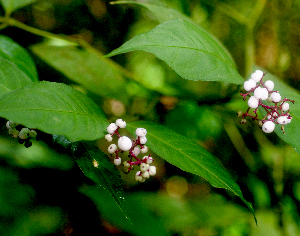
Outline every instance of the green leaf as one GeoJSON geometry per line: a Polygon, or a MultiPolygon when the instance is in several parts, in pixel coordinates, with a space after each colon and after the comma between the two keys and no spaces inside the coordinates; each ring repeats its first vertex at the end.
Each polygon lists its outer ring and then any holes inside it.
{"type": "Polygon", "coordinates": [[[48,133],[66,136],[70,141],[89,140],[94,140],[104,136],[108,123],[104,115],[97,105],[85,95],[78,91],[64,84],[42,81],[44,82],[37,82],[17,90],[11,92],[3,96],[0,101],[0,116],[14,121],[30,128],[35,128],[48,133]]]}
{"type": "Polygon", "coordinates": [[[182,19],[188,21],[193,22],[191,18],[190,18],[184,14],[175,9],[160,5],[156,5],[145,3],[130,1],[116,1],[118,2],[113,2],[110,4],[134,4],[145,8],[152,12],[159,22],[161,23],[174,19],[182,19]]]}
{"type": "MultiPolygon", "coordinates": [[[[81,169],[85,176],[86,176],[92,180],[100,186],[109,192],[123,213],[125,215],[126,219],[130,221],[128,214],[125,208],[125,204],[123,186],[121,176],[115,165],[110,162],[108,156],[99,149],[94,143],[84,142],[76,142],[71,145],[71,149],[73,153],[73,156],[76,162],[81,169]]],[[[96,192],[101,196],[101,190],[96,192]]]]}
{"type": "Polygon", "coordinates": [[[297,152],[300,153],[300,135],[299,137],[300,129],[300,96],[299,92],[280,80],[275,76],[268,72],[264,77],[264,81],[268,80],[272,80],[274,83],[274,90],[278,90],[281,95],[282,99],[286,97],[287,98],[295,101],[295,104],[288,102],[290,105],[290,112],[289,112],[292,116],[292,122],[284,126],[285,133],[284,135],[281,129],[281,125],[276,125],[275,131],[278,136],[287,143],[294,147],[297,152]]]}
{"type": "Polygon", "coordinates": [[[22,71],[13,63],[7,60],[3,59],[0,58],[0,97],[12,91],[23,87],[32,83],[32,80],[22,71]]]}
{"type": "Polygon", "coordinates": [[[214,187],[227,189],[236,195],[246,204],[254,215],[254,211],[252,205],[244,199],[243,195],[239,187],[224,168],[220,164],[215,157],[195,142],[194,141],[163,126],[148,122],[129,122],[126,127],[133,135],[136,128],[141,127],[147,129],[147,146],[158,155],[167,161],[183,170],[200,176],[207,180],[214,187]]]}
{"type": "Polygon", "coordinates": [[[136,50],[140,50],[151,53],[168,64],[177,74],[186,79],[193,80],[229,82],[229,83],[242,84],[244,81],[242,77],[238,74],[235,63],[228,52],[219,41],[203,29],[196,25],[187,21],[180,19],[174,19],[159,25],[152,30],[146,33],[138,35],[107,55],[109,57],[136,50]]]}
{"type": "Polygon", "coordinates": [[[7,36],[0,35],[0,58],[2,58],[8,60],[13,63],[33,81],[33,82],[38,81],[38,76],[36,68],[34,63],[27,51],[22,47],[7,36]]]}
{"type": "Polygon", "coordinates": [[[126,91],[126,83],[119,68],[116,67],[110,59],[103,58],[100,52],[89,51],[84,48],[79,48],[71,46],[55,46],[48,43],[42,43],[30,47],[34,54],[35,54],[51,66],[62,73],[70,79],[83,86],[90,91],[101,96],[118,99],[123,101],[129,98],[126,91]]]}
{"type": "Polygon", "coordinates": [[[38,0],[1,0],[1,5],[2,5],[4,9],[6,14],[9,15],[16,10],[31,4],[37,1],[38,0]]]}

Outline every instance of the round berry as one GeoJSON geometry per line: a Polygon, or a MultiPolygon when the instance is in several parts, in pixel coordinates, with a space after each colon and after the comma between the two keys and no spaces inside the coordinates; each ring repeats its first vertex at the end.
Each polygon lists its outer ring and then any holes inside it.
{"type": "Polygon", "coordinates": [[[125,128],[126,126],[126,122],[121,119],[117,119],[116,121],[116,125],[121,128],[125,128]]]}
{"type": "Polygon", "coordinates": [[[150,166],[149,168],[149,172],[150,176],[154,176],[156,173],[156,167],[154,166],[150,166]]]}
{"type": "Polygon", "coordinates": [[[30,130],[29,133],[29,137],[32,138],[36,138],[37,134],[38,133],[34,130],[30,130]]]}
{"type": "Polygon", "coordinates": [[[13,138],[18,138],[19,136],[19,131],[18,130],[14,128],[10,128],[9,130],[9,134],[11,134],[13,138]]]}
{"type": "Polygon", "coordinates": [[[107,142],[111,142],[113,139],[111,135],[112,134],[107,134],[106,133],[105,138],[107,141],[107,142]]]}
{"type": "Polygon", "coordinates": [[[251,79],[255,81],[255,82],[259,82],[262,78],[264,74],[261,70],[256,70],[255,72],[251,74],[251,79]]]}
{"type": "Polygon", "coordinates": [[[14,128],[18,125],[17,123],[11,120],[9,120],[8,123],[9,127],[13,129],[14,128]]]}
{"type": "Polygon", "coordinates": [[[147,130],[143,128],[137,128],[136,131],[136,135],[140,137],[146,136],[147,132],[147,130]]]}
{"type": "Polygon", "coordinates": [[[149,168],[149,164],[143,163],[141,163],[140,166],[140,171],[143,172],[147,171],[149,168]]]}
{"type": "Polygon", "coordinates": [[[140,152],[143,154],[144,154],[148,152],[148,147],[145,145],[143,145],[140,152]]]}
{"type": "Polygon", "coordinates": [[[138,171],[135,176],[135,180],[138,182],[144,182],[144,180],[142,176],[141,171],[138,171]]]}
{"type": "Polygon", "coordinates": [[[19,133],[19,138],[22,139],[27,139],[29,135],[29,131],[31,131],[27,128],[22,128],[20,132],[19,133]]]}
{"type": "Polygon", "coordinates": [[[117,145],[113,144],[111,144],[108,148],[108,152],[111,154],[115,153],[115,152],[117,149],[117,145]]]}
{"type": "Polygon", "coordinates": [[[130,168],[130,165],[128,161],[124,161],[123,164],[124,167],[126,168],[130,168]]]}
{"type": "Polygon", "coordinates": [[[289,110],[289,103],[285,102],[282,104],[282,111],[286,111],[289,110]]]}
{"type": "Polygon", "coordinates": [[[259,104],[259,98],[258,100],[255,96],[251,96],[248,101],[248,106],[251,108],[257,108],[259,104]]]}
{"type": "Polygon", "coordinates": [[[152,157],[146,156],[144,156],[143,159],[144,161],[145,159],[147,164],[151,164],[153,161],[152,157]]]}
{"type": "Polygon", "coordinates": [[[141,136],[143,137],[140,137],[140,144],[142,144],[142,145],[146,143],[147,142],[147,138],[145,136],[141,136]]]}
{"type": "Polygon", "coordinates": [[[256,82],[254,80],[250,79],[250,80],[244,82],[244,88],[246,91],[250,91],[252,89],[256,86],[256,82]]]}
{"type": "Polygon", "coordinates": [[[121,158],[117,157],[119,158],[115,158],[114,160],[114,164],[117,166],[121,164],[121,158]]]}
{"type": "Polygon", "coordinates": [[[254,96],[258,99],[266,100],[268,97],[268,90],[265,88],[264,88],[259,87],[255,89],[254,92],[254,96]]]}
{"type": "Polygon", "coordinates": [[[137,157],[140,153],[141,152],[141,148],[137,146],[135,147],[134,147],[133,151],[132,149],[133,154],[137,157]]]}
{"type": "Polygon", "coordinates": [[[148,179],[150,176],[149,172],[147,171],[142,173],[142,177],[145,179],[148,179]]]}
{"type": "Polygon", "coordinates": [[[274,122],[271,121],[267,121],[263,124],[262,129],[265,133],[270,133],[274,131],[275,127],[275,126],[274,122]]]}
{"type": "Polygon", "coordinates": [[[281,116],[277,118],[277,122],[280,124],[283,124],[284,125],[288,123],[288,121],[287,116],[281,116]]]}
{"type": "Polygon", "coordinates": [[[110,134],[113,134],[116,130],[118,127],[115,123],[111,123],[107,128],[107,132],[110,134]]]}
{"type": "Polygon", "coordinates": [[[127,151],[131,149],[132,145],[132,143],[131,139],[126,136],[123,136],[119,138],[118,143],[119,148],[123,150],[123,151],[127,151]]]}
{"type": "Polygon", "coordinates": [[[281,95],[277,92],[273,92],[270,97],[271,97],[272,101],[275,103],[276,103],[280,102],[281,98],[281,95]]]}
{"type": "Polygon", "coordinates": [[[272,91],[274,88],[274,82],[270,80],[267,80],[264,84],[268,90],[268,91],[272,91]]]}

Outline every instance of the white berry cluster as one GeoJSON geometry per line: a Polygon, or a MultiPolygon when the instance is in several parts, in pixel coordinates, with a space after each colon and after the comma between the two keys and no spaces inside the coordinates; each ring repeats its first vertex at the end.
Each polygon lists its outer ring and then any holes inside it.
{"type": "Polygon", "coordinates": [[[27,148],[31,146],[32,144],[31,140],[29,139],[35,138],[37,137],[37,133],[35,130],[24,127],[11,120],[9,120],[8,122],[7,120],[6,126],[10,135],[14,138],[17,138],[19,143],[24,145],[27,148]]]}
{"type": "Polygon", "coordinates": [[[123,162],[123,172],[128,173],[134,169],[134,165],[138,165],[140,167],[140,171],[137,172],[135,176],[135,180],[139,182],[143,182],[151,176],[154,176],[156,173],[156,167],[150,165],[153,161],[151,155],[145,155],[142,159],[138,158],[138,154],[144,154],[148,152],[148,147],[144,144],[147,142],[146,133],[147,135],[147,130],[143,128],[136,128],[136,139],[132,141],[129,137],[125,136],[121,136],[118,131],[121,128],[126,128],[126,122],[121,119],[117,119],[115,123],[111,123],[107,128],[108,133],[104,138],[109,142],[113,141],[113,135],[116,135],[118,138],[118,145],[112,143],[108,148],[108,152],[114,156],[114,164],[118,166],[122,162],[121,158],[118,154],[119,152],[124,153],[122,152],[128,151],[129,160],[123,162]]]}
{"type": "Polygon", "coordinates": [[[239,113],[242,117],[241,123],[246,123],[245,117],[248,116],[255,120],[258,120],[262,127],[262,129],[265,133],[269,133],[273,132],[275,128],[275,124],[279,124],[282,125],[281,130],[282,128],[284,134],[284,125],[285,125],[291,122],[292,117],[289,113],[289,102],[295,103],[294,101],[286,98],[282,99],[280,93],[277,91],[273,91],[274,87],[274,82],[270,80],[263,82],[263,78],[265,74],[261,70],[257,70],[251,74],[251,78],[247,81],[244,82],[244,89],[248,92],[242,95],[246,101],[246,97],[249,97],[248,102],[249,107],[246,113],[239,113]],[[265,117],[261,120],[258,119],[257,110],[260,105],[267,113],[265,117]],[[254,115],[249,114],[250,107],[254,109],[254,115]],[[267,104],[262,102],[265,100],[269,103],[273,103],[270,105],[265,105],[267,104]]]}

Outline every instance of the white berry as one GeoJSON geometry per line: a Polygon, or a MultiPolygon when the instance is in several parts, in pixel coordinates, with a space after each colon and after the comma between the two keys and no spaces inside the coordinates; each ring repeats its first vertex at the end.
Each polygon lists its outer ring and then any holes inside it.
{"type": "Polygon", "coordinates": [[[146,136],[147,132],[147,130],[143,128],[137,128],[136,131],[136,135],[140,137],[146,136]]]}
{"type": "Polygon", "coordinates": [[[154,166],[150,166],[149,168],[149,172],[150,176],[154,176],[156,173],[156,167],[154,166]]]}
{"type": "Polygon", "coordinates": [[[133,151],[132,149],[133,154],[137,157],[140,153],[141,152],[141,148],[137,146],[135,147],[134,147],[133,151]]]}
{"type": "Polygon", "coordinates": [[[256,86],[256,82],[254,80],[250,79],[250,80],[244,82],[244,88],[246,91],[250,91],[252,89],[256,86]]]}
{"type": "Polygon", "coordinates": [[[258,100],[255,96],[251,96],[248,101],[248,106],[251,108],[257,108],[259,104],[259,98],[258,100]]]}
{"type": "Polygon", "coordinates": [[[107,128],[107,132],[110,134],[113,134],[118,127],[115,123],[111,123],[107,128]]]}
{"type": "Polygon", "coordinates": [[[106,133],[105,138],[107,141],[107,142],[111,142],[113,139],[111,135],[112,134],[107,134],[106,133]]]}
{"type": "Polygon", "coordinates": [[[108,148],[108,152],[111,154],[113,154],[117,149],[117,145],[113,144],[111,144],[108,148]]]}
{"type": "Polygon", "coordinates": [[[127,151],[130,150],[131,146],[132,148],[132,143],[131,139],[126,136],[123,136],[119,138],[118,143],[119,148],[123,150],[123,151],[127,151]]]}
{"type": "Polygon", "coordinates": [[[281,98],[281,96],[278,92],[274,92],[271,94],[271,98],[274,103],[276,103],[280,102],[281,98]]]}
{"type": "Polygon", "coordinates": [[[144,180],[141,174],[141,171],[137,171],[139,172],[136,172],[135,179],[137,182],[144,182],[144,180]]]}
{"type": "Polygon", "coordinates": [[[282,104],[282,111],[286,111],[289,110],[289,103],[285,102],[282,104]]]}
{"type": "Polygon", "coordinates": [[[148,156],[144,156],[143,159],[144,161],[145,159],[147,164],[151,164],[153,161],[153,159],[152,158],[148,156]]]}
{"type": "Polygon", "coordinates": [[[251,79],[255,81],[255,82],[259,82],[263,76],[265,74],[260,70],[256,70],[255,72],[251,74],[251,79]]]}
{"type": "Polygon", "coordinates": [[[143,163],[141,164],[140,165],[140,171],[143,172],[147,171],[149,168],[149,164],[143,163]]]}
{"type": "Polygon", "coordinates": [[[286,125],[285,124],[289,123],[287,117],[288,116],[281,116],[277,118],[277,122],[280,124],[286,125]]]}
{"type": "Polygon", "coordinates": [[[126,122],[121,119],[117,119],[116,121],[116,125],[121,128],[125,128],[126,126],[126,122]]]}
{"type": "Polygon", "coordinates": [[[147,171],[142,173],[142,177],[145,179],[148,179],[150,176],[149,172],[147,171]]]}
{"type": "Polygon", "coordinates": [[[146,143],[147,142],[147,138],[145,136],[141,136],[143,137],[140,137],[140,144],[142,144],[142,145],[146,143]]]}
{"type": "Polygon", "coordinates": [[[119,158],[115,158],[114,160],[114,164],[117,166],[121,164],[121,158],[117,157],[119,158]]]}
{"type": "Polygon", "coordinates": [[[254,95],[257,99],[266,100],[268,97],[268,90],[265,88],[264,88],[259,87],[254,90],[254,95]]]}
{"type": "Polygon", "coordinates": [[[148,148],[145,144],[141,149],[140,151],[143,155],[144,154],[148,152],[148,148]]]}
{"type": "Polygon", "coordinates": [[[263,124],[262,129],[265,133],[269,133],[273,132],[275,128],[275,124],[271,121],[267,121],[263,124]]]}
{"type": "Polygon", "coordinates": [[[270,80],[267,80],[264,84],[268,90],[268,91],[272,91],[274,88],[274,82],[270,80]]]}
{"type": "Polygon", "coordinates": [[[129,165],[128,161],[124,161],[123,164],[124,167],[126,168],[130,168],[130,163],[129,165]]]}

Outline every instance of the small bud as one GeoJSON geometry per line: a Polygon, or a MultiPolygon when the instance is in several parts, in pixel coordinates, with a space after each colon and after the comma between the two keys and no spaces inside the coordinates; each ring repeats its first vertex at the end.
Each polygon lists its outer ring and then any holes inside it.
{"type": "Polygon", "coordinates": [[[242,124],[244,124],[248,121],[246,119],[242,119],[240,122],[242,124]]]}
{"type": "Polygon", "coordinates": [[[112,134],[107,134],[106,133],[105,138],[107,141],[107,142],[111,142],[113,139],[111,135],[112,134]]]}
{"type": "Polygon", "coordinates": [[[130,168],[130,163],[129,165],[128,161],[124,161],[123,164],[124,167],[126,168],[130,168]]]}
{"type": "Polygon", "coordinates": [[[113,144],[111,144],[108,148],[108,152],[111,154],[115,153],[115,152],[117,149],[117,145],[113,144]]]}

